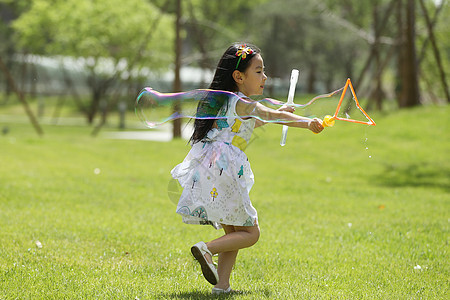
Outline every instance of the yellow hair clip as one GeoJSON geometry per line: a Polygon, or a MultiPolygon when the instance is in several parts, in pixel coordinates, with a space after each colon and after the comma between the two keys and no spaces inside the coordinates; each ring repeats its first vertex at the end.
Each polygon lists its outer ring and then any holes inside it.
{"type": "Polygon", "coordinates": [[[238,69],[239,64],[241,60],[242,59],[246,59],[247,55],[252,54],[253,52],[253,50],[251,48],[244,44],[245,45],[240,45],[235,55],[240,57],[236,65],[236,68],[234,69],[238,69]]]}

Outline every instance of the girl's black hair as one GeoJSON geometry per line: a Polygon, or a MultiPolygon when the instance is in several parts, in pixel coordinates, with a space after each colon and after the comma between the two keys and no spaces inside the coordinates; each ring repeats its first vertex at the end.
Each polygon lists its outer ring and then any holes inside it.
{"type": "MultiPolygon", "coordinates": [[[[245,72],[249,66],[252,58],[256,55],[260,53],[260,49],[255,46],[250,44],[234,43],[228,48],[222,56],[218,64],[213,80],[208,89],[215,90],[221,90],[231,92],[238,92],[238,87],[232,75],[235,70],[239,70],[241,72],[245,72]],[[248,55],[247,53],[245,60],[236,55],[239,48],[244,45],[254,51],[248,55]]],[[[221,99],[225,101],[211,101],[213,97],[206,97],[200,101],[197,108],[197,117],[194,122],[194,132],[189,141],[194,144],[202,140],[211,129],[216,119],[203,118],[200,116],[205,116],[206,111],[208,116],[217,116],[218,112],[228,99],[221,99]]]]}

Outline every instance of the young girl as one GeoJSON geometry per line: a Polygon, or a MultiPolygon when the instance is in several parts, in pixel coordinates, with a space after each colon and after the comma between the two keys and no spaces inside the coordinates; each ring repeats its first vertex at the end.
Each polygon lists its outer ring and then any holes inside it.
{"type": "MultiPolygon", "coordinates": [[[[224,53],[217,67],[210,89],[236,93],[236,97],[230,98],[212,114],[221,117],[216,119],[197,118],[194,123],[194,132],[191,138],[192,147],[184,161],[172,170],[172,176],[179,181],[183,189],[176,211],[182,216],[183,222],[190,224],[211,224],[217,229],[223,228],[225,233],[222,237],[205,243],[200,242],[191,247],[191,252],[200,264],[203,274],[207,281],[214,285],[213,294],[232,292],[229,281],[232,268],[235,263],[239,249],[250,247],[258,241],[260,233],[257,217],[257,213],[250,200],[249,195],[254,179],[250,164],[244,151],[251,137],[254,128],[265,124],[264,120],[270,120],[277,123],[294,127],[306,128],[316,133],[323,131],[322,121],[318,119],[310,119],[293,114],[293,108],[285,105],[276,111],[250,99],[249,96],[262,94],[267,77],[264,72],[264,64],[258,48],[252,45],[233,44],[224,53]],[[213,254],[218,254],[218,268],[213,263],[212,258],[213,254]]],[[[197,111],[198,115],[207,103],[200,102],[197,111]]]]}

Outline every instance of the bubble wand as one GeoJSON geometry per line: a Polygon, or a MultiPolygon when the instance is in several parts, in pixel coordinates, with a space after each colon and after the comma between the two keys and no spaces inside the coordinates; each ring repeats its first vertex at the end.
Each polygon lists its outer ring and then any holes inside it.
{"type": "MultiPolygon", "coordinates": [[[[221,107],[231,99],[237,97],[250,108],[254,108],[254,101],[252,101],[238,96],[234,93],[226,91],[205,89],[195,90],[185,92],[173,93],[161,93],[149,87],[145,87],[139,94],[136,99],[135,106],[136,114],[146,127],[150,128],[154,128],[167,122],[182,118],[199,119],[212,119],[220,122],[228,117],[224,114],[219,114],[221,107]],[[183,112],[172,113],[169,117],[165,117],[166,109],[171,106],[176,101],[181,101],[185,104],[183,112]]],[[[288,98],[286,103],[273,99],[267,98],[257,101],[273,108],[288,104],[297,108],[305,108],[321,98],[329,98],[342,91],[342,94],[334,116],[327,115],[323,119],[323,126],[328,127],[332,127],[335,120],[339,120],[370,125],[375,125],[375,123],[365,112],[360,105],[357,98],[349,78],[345,86],[333,92],[315,97],[305,104],[293,103],[295,88],[298,77],[298,70],[293,70],[288,98]],[[338,115],[345,93],[349,86],[353,95],[353,98],[361,112],[367,117],[367,122],[338,117],[338,115]]],[[[287,123],[290,121],[275,119],[267,120],[256,114],[253,114],[254,109],[249,114],[241,117],[250,118],[254,118],[269,123],[287,123]]],[[[281,144],[282,146],[286,144],[287,126],[283,128],[281,144]]]]}
{"type": "Polygon", "coordinates": [[[323,120],[322,125],[325,127],[333,127],[335,123],[335,120],[347,121],[349,122],[362,124],[371,125],[375,126],[376,124],[364,110],[360,105],[355,92],[352,84],[350,78],[348,78],[344,87],[338,104],[335,112],[334,116],[326,115],[323,120]],[[356,105],[358,108],[363,114],[367,119],[369,121],[361,121],[348,118],[342,118],[337,116],[340,110],[342,102],[348,87],[350,87],[351,92],[356,105]]]}
{"type": "MultiPolygon", "coordinates": [[[[299,75],[299,71],[297,69],[293,69],[291,73],[290,84],[290,86],[288,94],[288,98],[286,104],[288,105],[292,105],[295,93],[295,91],[299,75]]],[[[283,125],[282,131],[282,135],[280,143],[281,146],[285,146],[286,142],[288,129],[289,128],[287,125],[283,125]]]]}

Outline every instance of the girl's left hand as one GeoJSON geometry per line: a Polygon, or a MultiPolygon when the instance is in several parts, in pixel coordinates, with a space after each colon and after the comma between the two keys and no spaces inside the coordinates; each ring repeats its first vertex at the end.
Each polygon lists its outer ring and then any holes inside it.
{"type": "Polygon", "coordinates": [[[288,112],[293,113],[295,112],[295,108],[294,106],[290,106],[290,105],[285,104],[278,109],[276,110],[280,111],[284,111],[288,112]]]}

